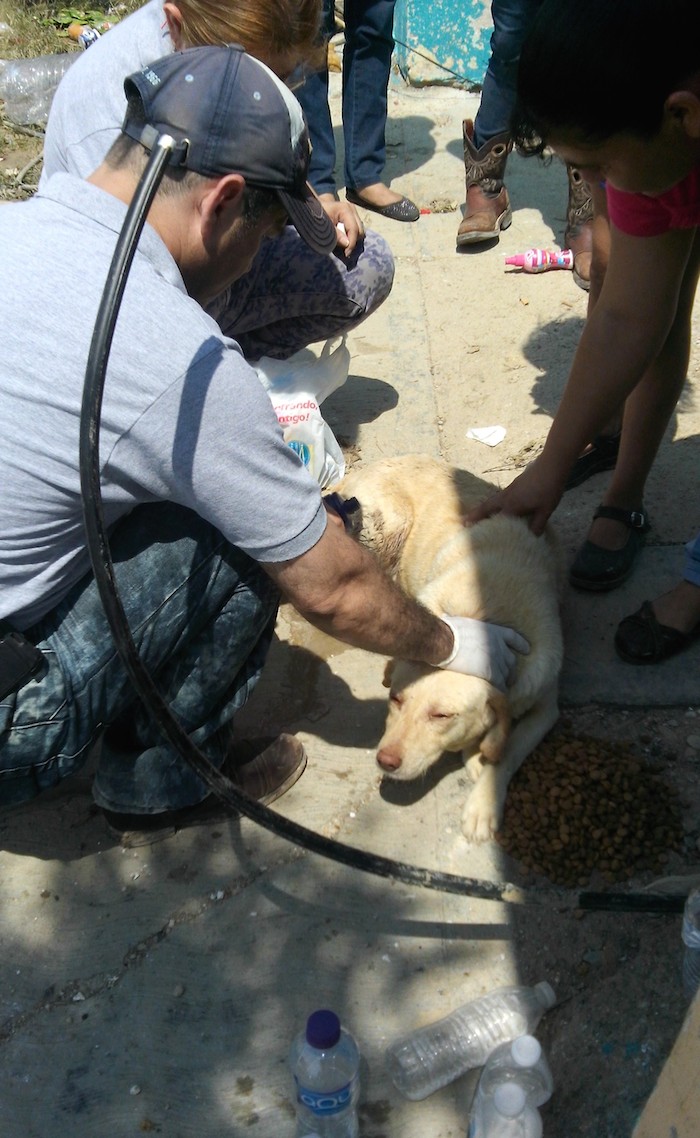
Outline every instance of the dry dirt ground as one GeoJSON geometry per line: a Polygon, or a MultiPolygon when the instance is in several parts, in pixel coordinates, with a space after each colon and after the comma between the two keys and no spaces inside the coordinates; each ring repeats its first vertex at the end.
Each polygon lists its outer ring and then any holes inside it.
{"type": "Polygon", "coordinates": [[[30,128],[22,129],[8,120],[4,115],[0,114],[0,201],[21,200],[34,192],[38,178],[43,138],[43,134],[30,128]]]}
{"type": "MultiPolygon", "coordinates": [[[[95,24],[100,10],[113,21],[139,5],[132,0],[111,7],[105,4],[70,5],[35,3],[30,0],[0,0],[0,61],[44,56],[67,51],[79,52],[81,48],[65,34],[65,21],[61,22],[60,15],[68,10],[75,12],[81,24],[90,16],[95,24]]],[[[41,128],[30,126],[19,126],[7,119],[0,100],[0,201],[21,200],[33,193],[39,178],[43,135],[41,128]]]]}

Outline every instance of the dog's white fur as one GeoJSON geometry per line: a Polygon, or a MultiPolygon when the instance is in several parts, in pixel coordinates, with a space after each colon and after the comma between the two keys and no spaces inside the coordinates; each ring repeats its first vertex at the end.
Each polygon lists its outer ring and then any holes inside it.
{"type": "Polygon", "coordinates": [[[474,782],[462,815],[462,831],[468,840],[488,840],[500,826],[508,783],[519,766],[557,721],[557,688],[563,653],[559,608],[559,560],[551,531],[536,539],[524,520],[498,515],[467,528],[462,521],[466,511],[493,492],[494,487],[468,472],[451,467],[423,455],[406,455],[354,469],[332,490],[358,499],[361,509],[357,535],[408,592],[436,614],[461,615],[512,626],[530,642],[530,655],[517,654],[517,677],[506,695],[482,679],[407,661],[390,661],[384,683],[391,688],[389,713],[376,758],[384,773],[395,779],[412,779],[421,774],[446,751],[462,753],[468,774],[474,782]]]}

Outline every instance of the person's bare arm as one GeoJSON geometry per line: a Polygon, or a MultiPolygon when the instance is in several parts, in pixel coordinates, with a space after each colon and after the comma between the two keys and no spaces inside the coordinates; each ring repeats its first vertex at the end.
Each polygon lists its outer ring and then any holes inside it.
{"type": "Polygon", "coordinates": [[[633,238],[612,227],[610,260],[600,297],[586,324],[577,349],[567,384],[542,453],[515,481],[469,513],[466,520],[470,524],[499,512],[528,517],[533,531],[540,534],[562,495],[570,468],[583,447],[595,436],[635,387],[661,349],[673,323],[683,271],[691,250],[694,230],[674,231],[656,238],[633,238]]]}
{"type": "Polygon", "coordinates": [[[404,593],[385,573],[374,556],[345,533],[337,519],[330,519],[324,535],[312,549],[292,561],[263,565],[283,594],[310,623],[347,644],[383,654],[413,660],[436,666],[448,657],[453,647],[453,634],[446,624],[404,593]]]}
{"type": "Polygon", "coordinates": [[[374,556],[346,534],[340,518],[330,508],[328,526],[321,540],[304,555],[290,562],[263,565],[288,600],[313,624],[348,644],[378,653],[416,661],[480,677],[504,690],[515,679],[517,654],[528,654],[530,646],[517,630],[486,621],[451,615],[440,619],[404,593],[385,573],[374,556]]]}

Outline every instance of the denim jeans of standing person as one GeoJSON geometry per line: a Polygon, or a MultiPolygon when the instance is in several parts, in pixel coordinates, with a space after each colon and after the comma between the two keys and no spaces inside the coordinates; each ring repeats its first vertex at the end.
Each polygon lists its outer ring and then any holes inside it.
{"type": "MultiPolygon", "coordinates": [[[[346,188],[358,190],[382,181],[386,159],[385,132],[387,113],[387,90],[394,44],[393,27],[395,0],[345,0],[344,11],[345,33],[342,82],[342,116],[345,156],[344,176],[346,188]]],[[[335,193],[335,144],[328,99],[328,70],[324,69],[309,76],[295,92],[304,110],[313,147],[308,179],[318,194],[335,193]]],[[[323,0],[323,29],[327,38],[334,33],[333,0],[323,0]]]]}
{"type": "MultiPolygon", "coordinates": [[[[491,10],[494,28],[491,39],[491,52],[484,80],[479,108],[473,123],[466,119],[463,126],[467,201],[463,218],[457,233],[457,246],[499,239],[500,231],[510,226],[512,215],[509,196],[504,183],[506,165],[511,144],[512,115],[517,101],[517,77],[522,47],[541,4],[541,0],[492,0],[491,10]]],[[[567,164],[568,194],[564,243],[574,254],[573,279],[583,289],[590,290],[592,271],[596,282],[592,302],[596,299],[600,274],[604,269],[608,237],[600,220],[597,227],[596,267],[592,269],[594,204],[589,189],[577,168],[567,164]]]]}
{"type": "MultiPolygon", "coordinates": [[[[109,539],[118,589],[139,654],[184,729],[218,768],[228,755],[219,732],[245,703],[260,675],[271,640],[279,598],[277,587],[255,562],[227,542],[217,530],[189,510],[166,502],[138,507],[118,523],[109,539]]],[[[45,666],[35,679],[0,702],[0,808],[25,802],[79,770],[100,734],[103,742],[92,791],[99,806],[121,813],[152,814],[198,804],[209,791],[166,740],[141,703],[115,649],[94,579],[89,573],[49,615],[25,633],[45,653],[45,666]]]]}
{"type": "Polygon", "coordinates": [[[474,144],[477,149],[496,136],[510,131],[511,119],[516,100],[518,65],[523,42],[542,0],[493,0],[491,9],[494,28],[491,39],[491,53],[483,85],[479,109],[474,122],[474,144]]]}

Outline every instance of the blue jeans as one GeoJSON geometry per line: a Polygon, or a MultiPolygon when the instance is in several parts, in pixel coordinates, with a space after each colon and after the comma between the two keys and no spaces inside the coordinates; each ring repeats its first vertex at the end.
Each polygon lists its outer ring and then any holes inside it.
{"type": "Polygon", "coordinates": [[[683,575],[685,580],[700,587],[700,533],[694,539],[686,544],[686,560],[684,573],[683,575]]]}
{"type": "Polygon", "coordinates": [[[491,54],[484,80],[480,104],[474,123],[474,144],[477,149],[494,137],[511,130],[511,118],[516,102],[518,64],[524,38],[543,0],[493,0],[491,8],[494,27],[491,39],[491,54]]]}
{"type": "MultiPolygon", "coordinates": [[[[385,133],[387,114],[387,90],[394,44],[393,27],[395,0],[345,0],[344,10],[345,30],[342,83],[342,116],[345,152],[345,186],[354,189],[361,189],[382,180],[386,160],[385,133]]],[[[309,175],[309,179],[317,193],[334,193],[336,188],[334,171],[336,155],[333,131],[328,101],[328,71],[324,69],[307,77],[303,85],[295,91],[304,111],[313,147],[309,175]]],[[[333,34],[333,0],[324,0],[323,26],[326,36],[333,34]]]]}
{"type": "MultiPolygon", "coordinates": [[[[273,632],[279,596],[276,586],[255,562],[224,540],[219,532],[191,511],[166,502],[139,507],[115,526],[110,542],[118,588],[136,645],[143,660],[183,727],[219,768],[226,757],[226,748],[217,733],[245,703],[260,675],[273,632]]],[[[166,741],[141,704],[117,654],[91,573],[45,618],[25,634],[45,653],[46,665],[38,677],[0,703],[0,806],[18,805],[81,769],[96,738],[103,736],[93,789],[96,803],[117,812],[151,814],[192,805],[204,799],[208,789],[166,741]]]]}

